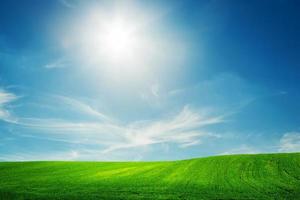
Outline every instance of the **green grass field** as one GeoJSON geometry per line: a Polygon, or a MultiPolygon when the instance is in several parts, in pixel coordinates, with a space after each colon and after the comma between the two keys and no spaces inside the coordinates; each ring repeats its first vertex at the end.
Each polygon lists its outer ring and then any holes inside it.
{"type": "Polygon", "coordinates": [[[269,154],[247,155],[221,156],[170,162],[49,162],[4,162],[0,163],[0,199],[7,199],[127,199],[247,199],[300,199],[300,153],[293,153],[289,154],[269,154]]]}

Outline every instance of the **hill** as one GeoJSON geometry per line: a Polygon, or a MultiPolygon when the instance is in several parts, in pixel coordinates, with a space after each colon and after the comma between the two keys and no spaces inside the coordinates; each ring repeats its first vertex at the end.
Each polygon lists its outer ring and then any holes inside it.
{"type": "Polygon", "coordinates": [[[52,161],[46,162],[0,162],[0,199],[122,199],[242,199],[300,199],[300,153],[291,153],[289,154],[267,154],[220,156],[179,161],[161,162],[56,162],[52,161]]]}

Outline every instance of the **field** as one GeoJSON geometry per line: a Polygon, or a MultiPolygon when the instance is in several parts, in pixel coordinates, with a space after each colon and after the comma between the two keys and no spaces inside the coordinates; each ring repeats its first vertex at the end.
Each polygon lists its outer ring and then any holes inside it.
{"type": "Polygon", "coordinates": [[[290,154],[269,154],[247,155],[220,156],[179,161],[161,162],[56,162],[52,161],[46,162],[0,162],[0,199],[98,199],[218,199],[300,199],[300,153],[292,153],[290,154]]]}

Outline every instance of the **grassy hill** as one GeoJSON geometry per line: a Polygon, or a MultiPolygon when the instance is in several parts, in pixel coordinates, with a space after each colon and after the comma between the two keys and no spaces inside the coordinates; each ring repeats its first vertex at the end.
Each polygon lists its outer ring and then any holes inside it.
{"type": "Polygon", "coordinates": [[[270,154],[248,155],[221,156],[170,162],[6,162],[0,163],[0,199],[122,199],[242,199],[300,199],[300,153],[295,153],[291,154],[270,154]]]}

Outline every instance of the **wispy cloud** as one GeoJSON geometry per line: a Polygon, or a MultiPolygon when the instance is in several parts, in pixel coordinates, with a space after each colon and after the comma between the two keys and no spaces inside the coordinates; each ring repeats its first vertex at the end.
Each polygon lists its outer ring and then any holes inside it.
{"type": "Polygon", "coordinates": [[[62,4],[64,6],[68,8],[72,8],[76,7],[76,3],[79,1],[73,0],[58,0],[58,2],[62,4]]]}
{"type": "Polygon", "coordinates": [[[170,118],[153,121],[139,121],[123,125],[117,123],[105,121],[106,122],[81,122],[77,123],[64,120],[47,119],[25,118],[21,119],[16,123],[31,129],[36,129],[54,134],[50,137],[66,137],[71,142],[86,144],[101,144],[105,146],[104,153],[106,153],[117,150],[150,145],[161,143],[177,143],[182,149],[199,143],[200,139],[210,137],[216,138],[220,137],[219,135],[201,131],[201,127],[209,125],[223,122],[223,118],[221,116],[217,117],[203,117],[186,106],[181,112],[170,118]]]}
{"type": "Polygon", "coordinates": [[[89,115],[94,116],[103,121],[112,121],[114,120],[110,117],[100,112],[96,109],[85,103],[80,101],[73,98],[70,98],[65,96],[57,95],[53,95],[53,97],[57,99],[63,103],[64,104],[71,107],[76,110],[82,113],[84,113],[89,115]]]}
{"type": "Polygon", "coordinates": [[[157,120],[158,121],[135,122],[131,124],[124,128],[124,138],[121,143],[113,144],[103,151],[107,152],[119,149],[128,148],[139,146],[155,144],[160,143],[167,143],[169,142],[179,144],[182,148],[195,145],[197,140],[199,144],[200,138],[209,137],[220,137],[219,135],[206,132],[201,130],[201,128],[212,124],[216,124],[224,122],[223,116],[211,117],[203,116],[198,113],[194,111],[189,107],[185,106],[180,112],[170,118],[157,120]]]}
{"type": "MultiPolygon", "coordinates": [[[[14,116],[17,120],[9,122],[14,124],[31,130],[31,133],[37,134],[38,137],[44,136],[49,139],[73,142],[78,144],[94,144],[101,145],[101,153],[107,153],[118,150],[165,143],[172,143],[176,144],[181,148],[186,148],[195,145],[200,144],[204,138],[217,138],[221,136],[205,131],[201,128],[214,124],[225,122],[224,115],[212,116],[208,113],[202,113],[193,109],[189,106],[185,106],[180,112],[156,120],[140,121],[134,121],[126,124],[121,123],[91,107],[91,106],[81,101],[69,97],[61,96],[53,96],[67,107],[71,107],[78,112],[97,117],[98,121],[78,121],[64,118],[60,119],[50,118],[37,118],[39,117],[27,118],[14,116]]],[[[17,97],[7,94],[2,101],[4,103],[10,102],[17,97]]]]}
{"type": "Polygon", "coordinates": [[[167,93],[163,91],[163,89],[159,83],[157,82],[150,84],[146,89],[141,92],[140,91],[140,96],[143,101],[147,102],[148,105],[156,107],[161,107],[165,102],[167,93]]]}
{"type": "Polygon", "coordinates": [[[50,69],[63,68],[67,67],[69,64],[65,59],[64,59],[58,59],[54,61],[46,64],[47,65],[42,66],[46,69],[50,69]]]}
{"type": "Polygon", "coordinates": [[[53,153],[46,152],[40,153],[34,152],[18,153],[10,154],[6,154],[4,155],[0,154],[0,161],[13,161],[11,160],[18,161],[46,161],[50,160],[61,161],[68,161],[77,160],[80,155],[78,154],[80,153],[74,150],[69,150],[71,151],[57,152],[51,152],[53,153]]]}
{"type": "Polygon", "coordinates": [[[249,146],[245,144],[242,145],[236,148],[231,149],[220,154],[221,155],[225,155],[240,154],[254,154],[262,152],[258,149],[251,146],[249,146]]]}
{"type": "Polygon", "coordinates": [[[12,116],[7,107],[11,102],[15,101],[18,97],[14,94],[6,91],[2,89],[0,89],[0,119],[4,120],[5,121],[13,121],[12,116]]]}
{"type": "Polygon", "coordinates": [[[157,84],[153,84],[151,87],[151,92],[155,97],[159,97],[159,92],[160,88],[159,84],[155,83],[157,84]]]}
{"type": "Polygon", "coordinates": [[[300,133],[298,132],[291,132],[283,134],[283,135],[280,140],[279,145],[279,152],[300,152],[300,133]]]}

